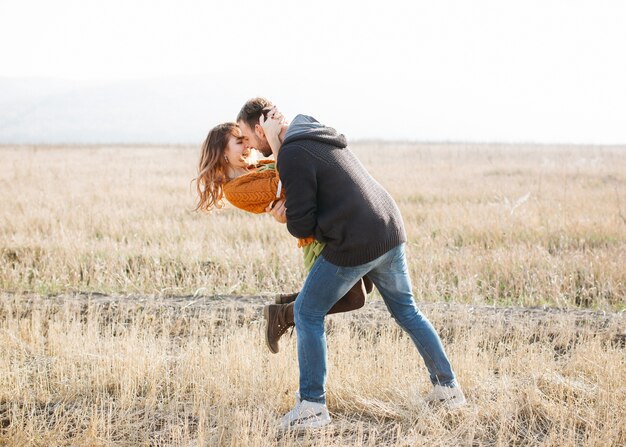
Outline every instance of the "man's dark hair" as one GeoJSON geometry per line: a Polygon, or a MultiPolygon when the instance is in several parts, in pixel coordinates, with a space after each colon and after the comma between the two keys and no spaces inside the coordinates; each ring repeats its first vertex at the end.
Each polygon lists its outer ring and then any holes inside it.
{"type": "Polygon", "coordinates": [[[267,110],[264,111],[264,109],[272,107],[272,103],[266,99],[261,97],[257,97],[247,101],[242,108],[239,113],[236,120],[238,122],[243,121],[254,131],[255,125],[259,123],[259,119],[262,113],[267,118],[267,110]]]}

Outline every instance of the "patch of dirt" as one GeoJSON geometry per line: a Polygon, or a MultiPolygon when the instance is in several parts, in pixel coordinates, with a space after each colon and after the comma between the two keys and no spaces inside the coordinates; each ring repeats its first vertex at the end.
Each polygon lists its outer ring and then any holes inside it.
{"type": "MultiPolygon", "coordinates": [[[[138,295],[109,295],[97,293],[72,294],[47,297],[1,293],[0,300],[17,299],[21,301],[37,301],[64,307],[84,307],[89,305],[111,309],[132,309],[136,311],[146,311],[171,312],[181,315],[196,315],[208,312],[229,313],[239,313],[249,316],[262,318],[261,313],[263,306],[273,302],[274,296],[260,295],[177,296],[169,297],[138,295]]],[[[611,312],[580,309],[568,309],[545,307],[504,307],[450,303],[432,303],[422,302],[417,305],[423,313],[430,318],[431,314],[447,322],[455,322],[514,325],[519,324],[546,326],[558,323],[569,323],[581,328],[601,331],[611,327],[621,327],[617,337],[623,345],[626,340],[626,312],[611,312]]],[[[377,297],[369,299],[363,308],[349,314],[351,318],[363,321],[370,321],[391,318],[383,301],[377,297]]]]}

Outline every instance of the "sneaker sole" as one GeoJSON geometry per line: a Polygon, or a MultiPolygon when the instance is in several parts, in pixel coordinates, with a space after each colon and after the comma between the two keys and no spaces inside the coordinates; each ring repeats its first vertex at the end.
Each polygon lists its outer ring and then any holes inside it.
{"type": "Polygon", "coordinates": [[[460,408],[466,405],[466,399],[461,400],[463,401],[449,402],[449,401],[444,403],[444,404],[447,408],[451,410],[455,410],[460,408]]]}
{"type": "Polygon", "coordinates": [[[265,306],[263,309],[263,314],[264,318],[266,321],[265,334],[265,338],[266,344],[268,348],[271,353],[276,354],[280,351],[275,351],[273,350],[269,341],[269,336],[268,332],[269,326],[269,306],[265,306]]]}
{"type": "Polygon", "coordinates": [[[283,432],[303,432],[303,431],[319,429],[327,427],[329,428],[330,425],[332,425],[332,419],[328,419],[330,420],[317,421],[313,423],[309,424],[305,424],[293,426],[283,427],[279,427],[279,430],[283,432]]]}

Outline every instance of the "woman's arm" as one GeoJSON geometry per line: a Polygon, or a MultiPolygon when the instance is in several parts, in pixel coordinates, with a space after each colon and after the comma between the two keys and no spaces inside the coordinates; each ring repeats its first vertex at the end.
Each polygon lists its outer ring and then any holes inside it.
{"type": "Polygon", "coordinates": [[[272,170],[258,171],[243,175],[224,184],[223,188],[226,199],[233,205],[238,208],[257,214],[265,212],[269,204],[276,201],[279,181],[276,175],[276,170],[272,170]]]}

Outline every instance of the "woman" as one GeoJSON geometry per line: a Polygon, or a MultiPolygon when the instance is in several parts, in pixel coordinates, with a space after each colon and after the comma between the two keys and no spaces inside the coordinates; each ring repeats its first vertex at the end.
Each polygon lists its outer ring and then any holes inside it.
{"type": "MultiPolygon", "coordinates": [[[[276,200],[284,197],[274,162],[270,160],[257,161],[256,152],[245,147],[240,129],[235,123],[224,123],[214,127],[209,133],[202,146],[196,183],[199,199],[196,210],[209,211],[214,208],[222,208],[224,197],[236,207],[254,213],[264,213],[276,200]]],[[[271,352],[275,353],[279,351],[278,342],[280,338],[289,328],[294,326],[293,308],[297,293],[278,296],[275,304],[265,306],[263,313],[267,321],[266,332],[266,342],[271,352]]],[[[328,314],[351,311],[363,307],[366,294],[372,291],[373,285],[365,276],[339,301],[331,309],[328,314]]],[[[309,270],[323,248],[323,244],[318,243],[312,236],[305,239],[298,239],[298,246],[303,248],[305,265],[309,270]]],[[[279,120],[281,115],[274,111],[269,117],[279,120]]]]}

